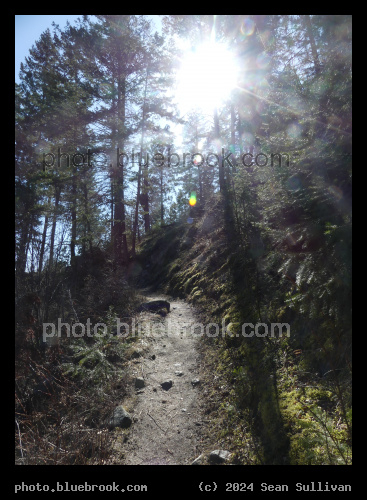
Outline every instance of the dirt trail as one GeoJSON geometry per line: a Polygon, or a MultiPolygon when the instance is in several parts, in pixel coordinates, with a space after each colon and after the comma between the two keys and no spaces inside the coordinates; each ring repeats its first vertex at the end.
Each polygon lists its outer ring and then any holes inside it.
{"type": "Polygon", "coordinates": [[[201,452],[200,441],[203,428],[208,423],[202,418],[200,401],[201,385],[194,379],[199,379],[200,362],[196,336],[191,334],[191,326],[198,322],[190,305],[179,299],[174,299],[160,294],[144,293],[145,301],[162,299],[171,302],[170,312],[164,317],[147,312],[139,314],[139,322],[145,321],[158,334],[142,335],[136,345],[144,348],[144,355],[131,361],[131,376],[144,378],[145,387],[135,392],[134,408],[132,414],[134,421],[129,431],[128,441],[123,445],[125,457],[123,462],[127,465],[189,465],[201,452]],[[162,383],[169,380],[174,384],[166,391],[161,387],[162,383]]]}

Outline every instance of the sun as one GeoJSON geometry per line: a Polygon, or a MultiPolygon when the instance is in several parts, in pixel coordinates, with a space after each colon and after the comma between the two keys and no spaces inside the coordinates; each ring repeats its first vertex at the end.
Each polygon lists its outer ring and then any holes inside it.
{"type": "Polygon", "coordinates": [[[223,44],[217,43],[211,41],[203,44],[197,47],[193,50],[187,51],[183,57],[180,69],[177,75],[177,92],[176,97],[178,104],[184,113],[191,110],[200,108],[203,112],[209,112],[222,103],[229,95],[232,89],[236,87],[238,70],[234,59],[232,55],[223,44]]]}

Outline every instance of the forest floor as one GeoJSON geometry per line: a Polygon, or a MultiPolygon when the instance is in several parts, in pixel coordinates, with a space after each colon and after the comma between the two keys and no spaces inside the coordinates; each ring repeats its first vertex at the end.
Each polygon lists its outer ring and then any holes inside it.
{"type": "Polygon", "coordinates": [[[166,300],[170,302],[170,311],[165,317],[148,312],[140,313],[136,318],[137,324],[142,325],[142,333],[134,344],[135,353],[140,353],[139,357],[132,357],[129,362],[130,394],[123,400],[123,406],[127,408],[133,419],[131,427],[117,432],[114,447],[114,463],[129,465],[189,465],[204,451],[209,449],[208,417],[204,417],[203,387],[201,377],[202,368],[199,341],[196,335],[191,335],[191,326],[198,322],[193,307],[181,299],[173,299],[165,295],[143,291],[142,302],[154,300],[166,300]],[[144,378],[144,388],[134,388],[134,378],[144,378]],[[172,380],[172,385],[167,391],[160,385],[167,381],[168,386],[172,380]]]}

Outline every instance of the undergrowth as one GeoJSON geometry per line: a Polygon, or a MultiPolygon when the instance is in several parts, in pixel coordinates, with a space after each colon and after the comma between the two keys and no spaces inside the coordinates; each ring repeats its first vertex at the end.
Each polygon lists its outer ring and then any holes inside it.
{"type": "MultiPolygon", "coordinates": [[[[67,274],[54,274],[60,285],[56,288],[48,309],[48,323],[58,324],[57,317],[50,316],[53,312],[61,315],[62,323],[70,324],[69,331],[65,326],[56,330],[48,343],[41,343],[37,329],[42,327],[43,318],[40,313],[37,320],[34,304],[42,306],[43,300],[35,301],[32,295],[33,319],[30,324],[28,316],[19,314],[16,335],[15,410],[15,464],[20,465],[102,465],[107,463],[112,453],[113,433],[109,430],[108,423],[114,408],[122,402],[127,392],[127,377],[125,366],[134,337],[115,336],[117,318],[129,323],[138,302],[136,293],[123,278],[122,273],[112,272],[102,266],[100,260],[95,268],[88,266],[89,273],[78,275],[79,282],[68,283],[67,274]],[[90,318],[89,335],[81,335],[80,328],[90,318]],[[103,281],[96,285],[97,276],[103,281]],[[61,310],[56,310],[57,304],[62,306],[61,310]],[[67,285],[69,293],[65,296],[67,285]]],[[[18,310],[28,307],[29,301],[18,303],[18,310]]]]}

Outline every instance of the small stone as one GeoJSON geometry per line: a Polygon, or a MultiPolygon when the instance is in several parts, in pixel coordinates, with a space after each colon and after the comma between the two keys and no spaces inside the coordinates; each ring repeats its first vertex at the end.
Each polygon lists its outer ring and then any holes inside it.
{"type": "Polygon", "coordinates": [[[153,354],[150,358],[150,359],[155,360],[156,359],[156,355],[153,354]]]}
{"type": "Polygon", "coordinates": [[[161,383],[162,390],[163,389],[167,391],[171,388],[173,384],[172,380],[168,380],[161,383]]]}
{"type": "Polygon", "coordinates": [[[196,385],[200,384],[200,380],[198,379],[193,379],[191,382],[192,386],[195,387],[196,385]]]}
{"type": "Polygon", "coordinates": [[[215,450],[211,452],[209,456],[209,460],[211,463],[218,464],[222,463],[229,460],[231,454],[229,451],[223,450],[215,450]]]}
{"type": "Polygon", "coordinates": [[[144,387],[145,387],[145,380],[142,378],[135,378],[135,388],[140,389],[144,387]]]}
{"type": "Polygon", "coordinates": [[[152,301],[144,303],[139,306],[138,311],[139,312],[149,311],[155,313],[159,313],[163,311],[167,312],[166,313],[170,311],[170,303],[164,300],[154,300],[156,301],[152,301]]]}
{"type": "Polygon", "coordinates": [[[177,371],[176,370],[175,375],[180,377],[184,375],[185,374],[181,371],[177,371]]]}
{"type": "Polygon", "coordinates": [[[113,428],[117,427],[126,428],[130,426],[132,422],[132,419],[130,415],[122,405],[118,405],[115,409],[111,418],[108,424],[109,428],[113,429],[113,428]]]}

